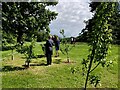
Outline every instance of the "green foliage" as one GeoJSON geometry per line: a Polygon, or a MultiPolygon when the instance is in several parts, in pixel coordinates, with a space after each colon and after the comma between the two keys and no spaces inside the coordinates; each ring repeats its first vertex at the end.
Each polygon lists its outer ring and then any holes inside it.
{"type": "MultiPolygon", "coordinates": [[[[113,43],[116,44],[120,44],[120,29],[119,31],[120,25],[120,11],[118,10],[116,10],[115,13],[116,14],[112,17],[114,18],[109,21],[111,23],[112,27],[111,27],[113,31],[112,30],[113,39],[113,43]]],[[[118,7],[118,5],[115,6],[118,7]]]]}
{"type": "Polygon", "coordinates": [[[25,55],[26,59],[25,63],[26,61],[25,66],[26,64],[26,62],[28,67],[29,67],[29,63],[30,63],[32,58],[34,57],[34,53],[33,49],[35,46],[36,39],[32,37],[32,43],[31,41],[30,45],[18,45],[17,48],[17,52],[18,52],[25,55]]]}
{"type": "Polygon", "coordinates": [[[94,86],[94,87],[98,87],[97,86],[100,82],[100,76],[96,75],[93,75],[93,74],[89,76],[90,85],[91,84],[95,85],[94,86]]]}
{"type": "Polygon", "coordinates": [[[7,50],[14,49],[15,47],[16,42],[16,38],[12,35],[8,33],[7,35],[4,31],[2,34],[2,41],[1,39],[2,43],[1,46],[2,44],[2,51],[7,50]]]}
{"type": "Polygon", "coordinates": [[[49,26],[50,22],[54,19],[56,19],[57,13],[53,12],[48,9],[46,9],[46,6],[52,5],[56,5],[58,3],[56,2],[53,3],[49,2],[3,2],[2,5],[2,18],[3,34],[4,32],[8,35],[10,34],[15,37],[16,37],[18,43],[21,43],[19,42],[23,41],[23,37],[24,33],[27,37],[25,38],[29,38],[32,37],[33,34],[37,35],[40,31],[45,32],[47,35],[50,31],[49,26]]]}
{"type": "Polygon", "coordinates": [[[86,71],[87,71],[85,86],[85,90],[87,86],[87,82],[89,79],[92,84],[95,81],[96,84],[94,84],[95,86],[96,87],[99,82],[98,76],[97,75],[91,76],[89,76],[91,72],[93,72],[100,64],[104,67],[105,66],[107,61],[106,61],[105,57],[107,56],[110,43],[112,42],[112,31],[111,26],[108,21],[110,20],[115,13],[116,7],[116,3],[112,2],[114,3],[106,2],[108,3],[102,2],[95,8],[95,13],[94,18],[95,18],[93,22],[94,22],[94,25],[91,26],[91,31],[87,34],[89,34],[89,38],[90,54],[89,54],[87,59],[85,60],[84,58],[82,63],[83,65],[83,70],[86,71]],[[93,64],[95,65],[93,68],[93,64]]]}
{"type": "Polygon", "coordinates": [[[14,43],[18,52],[24,54],[26,57],[28,63],[31,59],[33,55],[33,49],[34,45],[33,41],[34,42],[33,38],[37,38],[40,35],[42,39],[45,40],[45,39],[48,35],[50,32],[49,25],[52,20],[56,19],[57,13],[53,12],[48,9],[46,9],[46,6],[55,5],[58,3],[56,2],[23,2],[3,2],[2,5],[2,34],[4,34],[3,37],[3,42],[2,46],[4,47],[5,46],[9,43],[14,43]],[[31,42],[32,43],[28,46],[24,46],[25,39],[26,40],[31,42]],[[8,37],[9,36],[11,37],[8,37]]]}
{"type": "Polygon", "coordinates": [[[48,33],[42,31],[40,32],[36,35],[37,37],[37,42],[46,41],[46,40],[49,35],[48,33]]]}
{"type": "MultiPolygon", "coordinates": [[[[110,24],[110,26],[108,27],[112,28],[112,35],[113,41],[111,42],[118,44],[119,44],[120,39],[119,41],[120,32],[119,27],[120,29],[120,22],[119,24],[120,20],[120,15],[118,7],[119,9],[118,4],[118,2],[113,2],[116,4],[115,8],[117,8],[113,11],[115,12],[113,16],[112,14],[112,17],[106,17],[107,21],[108,19],[108,24],[110,24]]],[[[89,42],[90,40],[88,39],[92,36],[90,35],[89,35],[92,31],[92,26],[96,23],[97,17],[95,16],[93,17],[87,21],[85,21],[83,22],[87,25],[86,26],[79,35],[78,37],[78,41],[80,41],[89,42]]],[[[91,7],[91,12],[95,13],[96,12],[98,7],[102,8],[102,6],[100,6],[101,2],[91,2],[89,6],[91,7]]],[[[107,12],[107,9],[106,10],[107,12]]]]}
{"type": "Polygon", "coordinates": [[[70,50],[71,51],[74,46],[75,48],[75,45],[73,45],[71,46],[68,42],[66,38],[65,40],[66,36],[64,34],[64,29],[63,29],[61,30],[60,31],[60,32],[63,37],[61,41],[62,46],[63,44],[62,49],[60,46],[60,50],[65,56],[66,54],[67,60],[67,62],[71,62],[68,60],[70,60],[69,55],[70,50]]]}

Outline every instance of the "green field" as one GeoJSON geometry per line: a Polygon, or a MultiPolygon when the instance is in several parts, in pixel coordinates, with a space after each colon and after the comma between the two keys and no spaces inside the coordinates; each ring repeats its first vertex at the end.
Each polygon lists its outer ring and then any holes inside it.
{"type": "MultiPolygon", "coordinates": [[[[73,48],[70,52],[70,62],[72,63],[65,63],[67,57],[60,52],[60,57],[55,58],[53,54],[53,61],[51,66],[45,66],[46,62],[46,58],[45,57],[37,58],[32,59],[32,61],[30,67],[31,68],[26,69],[25,70],[23,66],[25,62],[25,56],[17,53],[15,53],[14,58],[14,60],[11,60],[11,55],[10,57],[11,52],[10,50],[8,51],[2,51],[2,59],[3,57],[2,65],[2,69],[3,69],[1,73],[2,73],[2,88],[83,88],[84,86],[85,78],[82,74],[82,66],[81,62],[83,58],[87,58],[89,48],[87,44],[85,43],[78,43],[80,44],[76,44],[75,48],[73,48]],[[72,69],[75,68],[75,73],[72,73],[72,69]]],[[[117,88],[118,86],[118,45],[112,45],[111,52],[106,59],[114,61],[113,62],[113,64],[107,68],[106,67],[104,68],[100,65],[95,71],[94,73],[98,73],[101,77],[101,84],[96,87],[101,88],[117,88]]],[[[36,55],[43,55],[43,52],[41,48],[40,43],[37,43],[34,50],[36,55]]],[[[94,88],[94,86],[88,83],[88,88],[94,88]]]]}

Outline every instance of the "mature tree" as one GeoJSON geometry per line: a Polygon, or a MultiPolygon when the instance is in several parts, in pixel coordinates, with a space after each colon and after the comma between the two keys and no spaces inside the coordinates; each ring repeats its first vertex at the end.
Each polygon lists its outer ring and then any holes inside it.
{"type": "MultiPolygon", "coordinates": [[[[120,20],[120,15],[118,5],[117,5],[116,9],[117,7],[118,9],[115,10],[115,14],[111,17],[113,18],[109,20],[108,23],[111,24],[112,29],[113,31],[112,30],[113,38],[113,43],[115,43],[119,44],[120,38],[120,32],[119,27],[120,29],[120,22],[119,24],[120,20]]],[[[95,23],[96,18],[97,19],[94,15],[92,18],[87,21],[84,21],[84,22],[86,25],[87,26],[83,29],[78,38],[79,38],[79,41],[84,41],[87,42],[85,41],[89,42],[90,35],[88,34],[91,33],[92,29],[92,27],[95,23]]],[[[91,7],[91,12],[94,13],[96,12],[96,8],[98,8],[101,3],[102,2],[91,2],[89,6],[91,7]]]]}
{"type": "Polygon", "coordinates": [[[34,33],[35,37],[37,35],[39,31],[43,31],[47,33],[45,34],[49,34],[50,30],[49,27],[50,21],[56,18],[57,14],[58,13],[53,12],[48,9],[46,9],[46,6],[52,5],[56,5],[58,3],[56,2],[3,2],[2,5],[2,21],[3,33],[5,33],[9,35],[9,34],[12,35],[17,38],[17,42],[20,43],[22,41],[24,33],[27,37],[31,37],[34,33]]]}
{"type": "Polygon", "coordinates": [[[119,14],[120,10],[118,8],[118,11],[116,11],[115,15],[114,15],[112,20],[109,21],[112,26],[113,32],[112,30],[113,39],[113,43],[118,44],[120,44],[120,12],[119,14]]]}
{"type": "Polygon", "coordinates": [[[77,42],[80,42],[78,41],[83,42],[88,42],[88,37],[89,39],[88,32],[89,30],[90,32],[91,27],[90,27],[92,23],[91,24],[92,19],[87,20],[89,21],[84,21],[84,22],[86,25],[87,26],[83,29],[82,30],[79,34],[79,36],[77,38],[77,42]],[[89,28],[89,29],[88,30],[88,28],[89,28]]]}
{"type": "MultiPolygon", "coordinates": [[[[0,49],[1,51],[2,48],[2,22],[0,18],[0,49]]],[[[0,1],[0,17],[2,16],[2,3],[0,1]]]]}
{"type": "MultiPolygon", "coordinates": [[[[36,39],[39,34],[44,32],[45,35],[49,35],[50,31],[49,26],[50,22],[54,19],[56,19],[57,13],[55,12],[53,12],[48,9],[46,9],[46,7],[51,5],[55,5],[58,3],[56,2],[3,2],[2,5],[2,24],[3,42],[3,47],[5,44],[5,42],[10,43],[16,42],[17,45],[15,45],[18,52],[25,55],[26,57],[26,64],[29,68],[29,65],[30,61],[34,54],[33,49],[35,45],[36,39]],[[24,45],[23,42],[25,40],[27,40],[28,38],[30,42],[31,41],[30,45],[24,45]]],[[[42,35],[41,36],[41,38],[44,38],[42,35]]]]}

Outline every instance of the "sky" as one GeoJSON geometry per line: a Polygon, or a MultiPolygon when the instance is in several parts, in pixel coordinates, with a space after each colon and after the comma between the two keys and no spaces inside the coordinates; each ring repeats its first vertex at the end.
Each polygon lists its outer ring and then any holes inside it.
{"type": "Polygon", "coordinates": [[[85,26],[84,22],[82,21],[90,19],[93,15],[90,11],[89,2],[91,1],[87,0],[73,0],[75,1],[71,0],[59,0],[58,4],[55,6],[48,7],[51,11],[55,11],[58,12],[58,15],[56,19],[50,22],[52,23],[48,26],[50,26],[51,33],[52,35],[57,34],[55,35],[61,36],[59,32],[62,29],[64,29],[65,33],[66,36],[69,37],[73,36],[74,37],[78,36],[81,31],[85,26]]]}

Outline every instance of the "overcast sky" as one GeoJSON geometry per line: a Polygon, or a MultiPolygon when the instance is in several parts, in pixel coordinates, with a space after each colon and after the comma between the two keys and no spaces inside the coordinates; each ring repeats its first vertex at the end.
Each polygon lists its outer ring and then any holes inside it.
{"type": "Polygon", "coordinates": [[[50,10],[58,12],[58,14],[57,19],[52,21],[50,25],[51,33],[51,34],[55,34],[61,36],[59,33],[60,30],[63,29],[65,30],[65,35],[68,36],[78,36],[78,35],[85,26],[86,25],[82,22],[85,20],[87,20],[92,17],[92,13],[90,12],[89,3],[91,1],[87,0],[73,0],[75,1],[71,0],[59,0],[59,3],[55,6],[50,7],[49,6],[50,10]]]}

